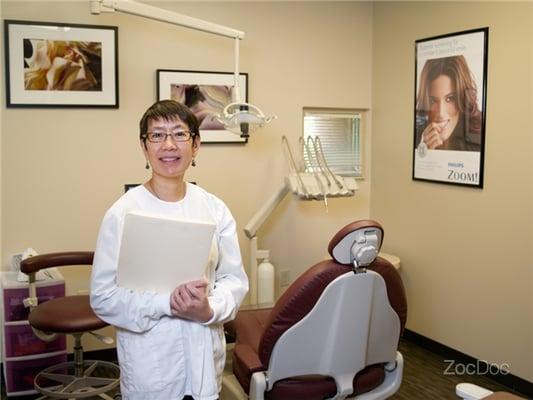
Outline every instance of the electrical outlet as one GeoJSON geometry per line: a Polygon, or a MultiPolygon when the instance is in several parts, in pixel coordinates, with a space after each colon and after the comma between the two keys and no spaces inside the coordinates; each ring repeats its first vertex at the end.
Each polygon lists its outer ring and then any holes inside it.
{"type": "Polygon", "coordinates": [[[290,282],[290,271],[286,269],[284,270],[280,270],[280,285],[283,286],[288,286],[290,282]]]}

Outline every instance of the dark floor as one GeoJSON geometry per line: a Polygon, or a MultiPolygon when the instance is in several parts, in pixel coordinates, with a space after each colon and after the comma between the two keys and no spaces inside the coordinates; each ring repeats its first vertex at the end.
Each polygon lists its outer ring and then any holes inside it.
{"type": "MultiPolygon", "coordinates": [[[[457,400],[455,393],[455,385],[462,382],[468,382],[473,383],[494,391],[514,391],[491,380],[485,375],[481,376],[477,375],[470,376],[445,374],[449,363],[444,360],[444,358],[433,353],[406,340],[402,340],[400,344],[400,351],[404,357],[404,376],[401,388],[391,399],[396,400],[457,400]]],[[[2,374],[2,399],[25,400],[35,399],[39,396],[12,396],[8,398],[5,393],[3,374],[2,374]]]]}
{"type": "MultiPolygon", "coordinates": [[[[431,400],[435,399],[444,400],[457,400],[458,398],[455,394],[455,386],[459,383],[466,382],[476,384],[492,391],[505,391],[520,395],[520,394],[498,383],[491,380],[485,375],[456,375],[444,374],[449,370],[453,371],[453,368],[448,368],[450,362],[446,362],[445,358],[429,351],[406,340],[401,340],[399,350],[404,357],[404,376],[400,390],[390,399],[397,400],[431,400]]],[[[457,370],[462,371],[458,367],[457,370]]]]}

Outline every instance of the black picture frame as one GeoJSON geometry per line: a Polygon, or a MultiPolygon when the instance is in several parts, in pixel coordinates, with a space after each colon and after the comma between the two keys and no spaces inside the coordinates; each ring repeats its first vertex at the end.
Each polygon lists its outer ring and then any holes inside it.
{"type": "MultiPolygon", "coordinates": [[[[200,135],[202,143],[247,143],[247,139],[228,131],[219,123],[212,119],[214,115],[221,112],[227,104],[232,102],[232,89],[234,85],[234,73],[230,72],[157,69],[157,96],[158,100],[172,99],[185,104],[195,113],[200,123],[200,135]],[[216,95],[210,96],[211,91],[215,91],[216,95]]],[[[248,102],[248,73],[240,73],[239,89],[241,97],[248,102]]]]}
{"type": "Polygon", "coordinates": [[[421,39],[415,41],[415,84],[413,130],[413,158],[412,179],[431,182],[482,188],[484,180],[484,161],[486,130],[486,123],[488,38],[489,28],[485,27],[421,39]]]}
{"type": "Polygon", "coordinates": [[[6,87],[6,107],[69,107],[73,108],[96,107],[119,108],[118,71],[118,27],[114,26],[74,24],[68,23],[28,21],[21,20],[4,20],[6,87]],[[51,60],[49,54],[55,54],[51,60]]]}

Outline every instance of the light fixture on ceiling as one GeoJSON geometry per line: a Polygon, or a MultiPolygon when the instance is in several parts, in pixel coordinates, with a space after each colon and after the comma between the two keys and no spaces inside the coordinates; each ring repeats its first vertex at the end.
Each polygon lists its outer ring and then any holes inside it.
{"type": "Polygon", "coordinates": [[[103,12],[121,12],[193,29],[234,39],[235,56],[233,102],[227,105],[216,118],[226,129],[243,137],[249,137],[249,133],[277,118],[273,116],[266,117],[262,111],[256,106],[242,101],[240,95],[239,72],[239,45],[244,36],[244,32],[209,22],[131,0],[90,0],[91,14],[99,14],[103,12]]]}

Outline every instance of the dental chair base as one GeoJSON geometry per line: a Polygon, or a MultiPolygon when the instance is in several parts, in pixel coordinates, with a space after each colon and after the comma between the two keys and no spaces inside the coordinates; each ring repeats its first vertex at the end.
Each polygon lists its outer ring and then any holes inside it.
{"type": "MultiPolygon", "coordinates": [[[[331,400],[341,400],[345,399],[362,400],[378,400],[387,399],[397,392],[401,384],[403,373],[403,366],[404,362],[401,353],[397,352],[395,361],[390,363],[391,371],[386,371],[385,378],[382,384],[378,387],[368,392],[352,397],[348,397],[340,393],[331,398],[331,400]]],[[[249,400],[265,400],[264,394],[267,387],[266,374],[263,372],[257,372],[252,375],[249,400]]]]}

